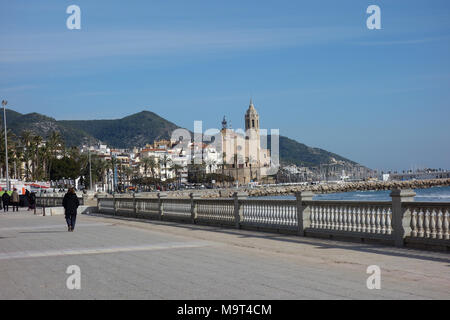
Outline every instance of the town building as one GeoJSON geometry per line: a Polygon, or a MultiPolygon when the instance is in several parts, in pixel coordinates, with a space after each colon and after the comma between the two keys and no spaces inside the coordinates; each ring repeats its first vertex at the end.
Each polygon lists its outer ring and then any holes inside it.
{"type": "Polygon", "coordinates": [[[227,121],[225,117],[222,122],[221,139],[222,137],[222,158],[223,174],[233,177],[238,184],[246,184],[253,182],[261,181],[267,177],[271,163],[270,154],[270,150],[261,147],[260,124],[259,115],[251,99],[250,104],[244,116],[245,126],[245,132],[236,131],[228,127],[227,121]]]}

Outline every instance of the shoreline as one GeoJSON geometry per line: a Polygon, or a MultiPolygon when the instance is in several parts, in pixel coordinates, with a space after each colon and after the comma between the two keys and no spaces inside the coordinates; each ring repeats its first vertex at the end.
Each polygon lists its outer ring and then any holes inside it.
{"type": "MultiPolygon", "coordinates": [[[[243,193],[247,193],[249,197],[280,196],[278,195],[293,195],[298,192],[309,191],[318,194],[340,193],[344,192],[361,191],[374,191],[400,189],[426,189],[439,186],[450,186],[450,179],[431,179],[427,180],[401,181],[356,182],[351,182],[336,184],[310,185],[269,186],[265,186],[252,188],[248,187],[238,188],[195,190],[171,191],[166,191],[167,197],[172,198],[189,198],[192,192],[202,198],[231,198],[235,192],[243,193]]],[[[136,197],[140,197],[157,198],[157,192],[136,194],[136,197]]],[[[115,195],[118,197],[128,196],[130,195],[115,195]]],[[[105,196],[101,194],[99,196],[105,196]]]]}

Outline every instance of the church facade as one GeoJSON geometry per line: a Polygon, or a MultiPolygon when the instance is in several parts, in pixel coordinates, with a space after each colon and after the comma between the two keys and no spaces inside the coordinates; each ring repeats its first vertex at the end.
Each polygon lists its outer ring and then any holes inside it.
{"type": "MultiPolygon", "coordinates": [[[[252,182],[259,182],[267,180],[267,175],[271,164],[270,155],[270,150],[261,147],[260,122],[259,115],[251,99],[251,101],[244,118],[245,124],[245,131],[239,130],[234,130],[229,127],[225,117],[222,123],[221,135],[222,143],[222,169],[224,174],[232,177],[241,184],[246,184],[252,182]]],[[[263,138],[268,139],[265,135],[263,138]]]]}

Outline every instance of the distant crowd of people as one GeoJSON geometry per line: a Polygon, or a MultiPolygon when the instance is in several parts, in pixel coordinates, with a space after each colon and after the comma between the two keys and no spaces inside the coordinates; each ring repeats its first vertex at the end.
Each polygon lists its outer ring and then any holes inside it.
{"type": "Polygon", "coordinates": [[[0,204],[0,210],[4,209],[4,213],[9,211],[9,206],[12,206],[12,210],[17,212],[20,205],[21,206],[27,206],[29,211],[35,209],[36,203],[36,197],[35,193],[30,191],[26,190],[25,195],[21,198],[16,188],[11,191],[3,191],[5,190],[0,191],[0,195],[1,199],[0,204]]]}

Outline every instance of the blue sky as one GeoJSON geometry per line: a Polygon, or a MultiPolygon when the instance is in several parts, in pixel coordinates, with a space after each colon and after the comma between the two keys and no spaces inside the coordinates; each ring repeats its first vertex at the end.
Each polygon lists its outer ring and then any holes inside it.
{"type": "Polygon", "coordinates": [[[268,129],[279,128],[281,134],[311,146],[327,149],[375,169],[396,170],[424,167],[450,168],[450,1],[375,1],[324,0],[310,1],[196,1],[100,1],[74,0],[6,1],[0,0],[0,98],[8,100],[11,108],[21,113],[38,112],[60,119],[105,119],[118,118],[144,110],[150,110],[175,123],[192,130],[194,120],[202,120],[204,129],[218,127],[224,115],[230,118],[233,128],[243,127],[243,116],[251,96],[261,117],[261,126],[268,129]],[[66,9],[71,3],[81,7],[81,30],[67,30],[66,25],[66,9]],[[381,7],[381,30],[368,30],[366,26],[366,9],[371,3],[381,7]]]}

